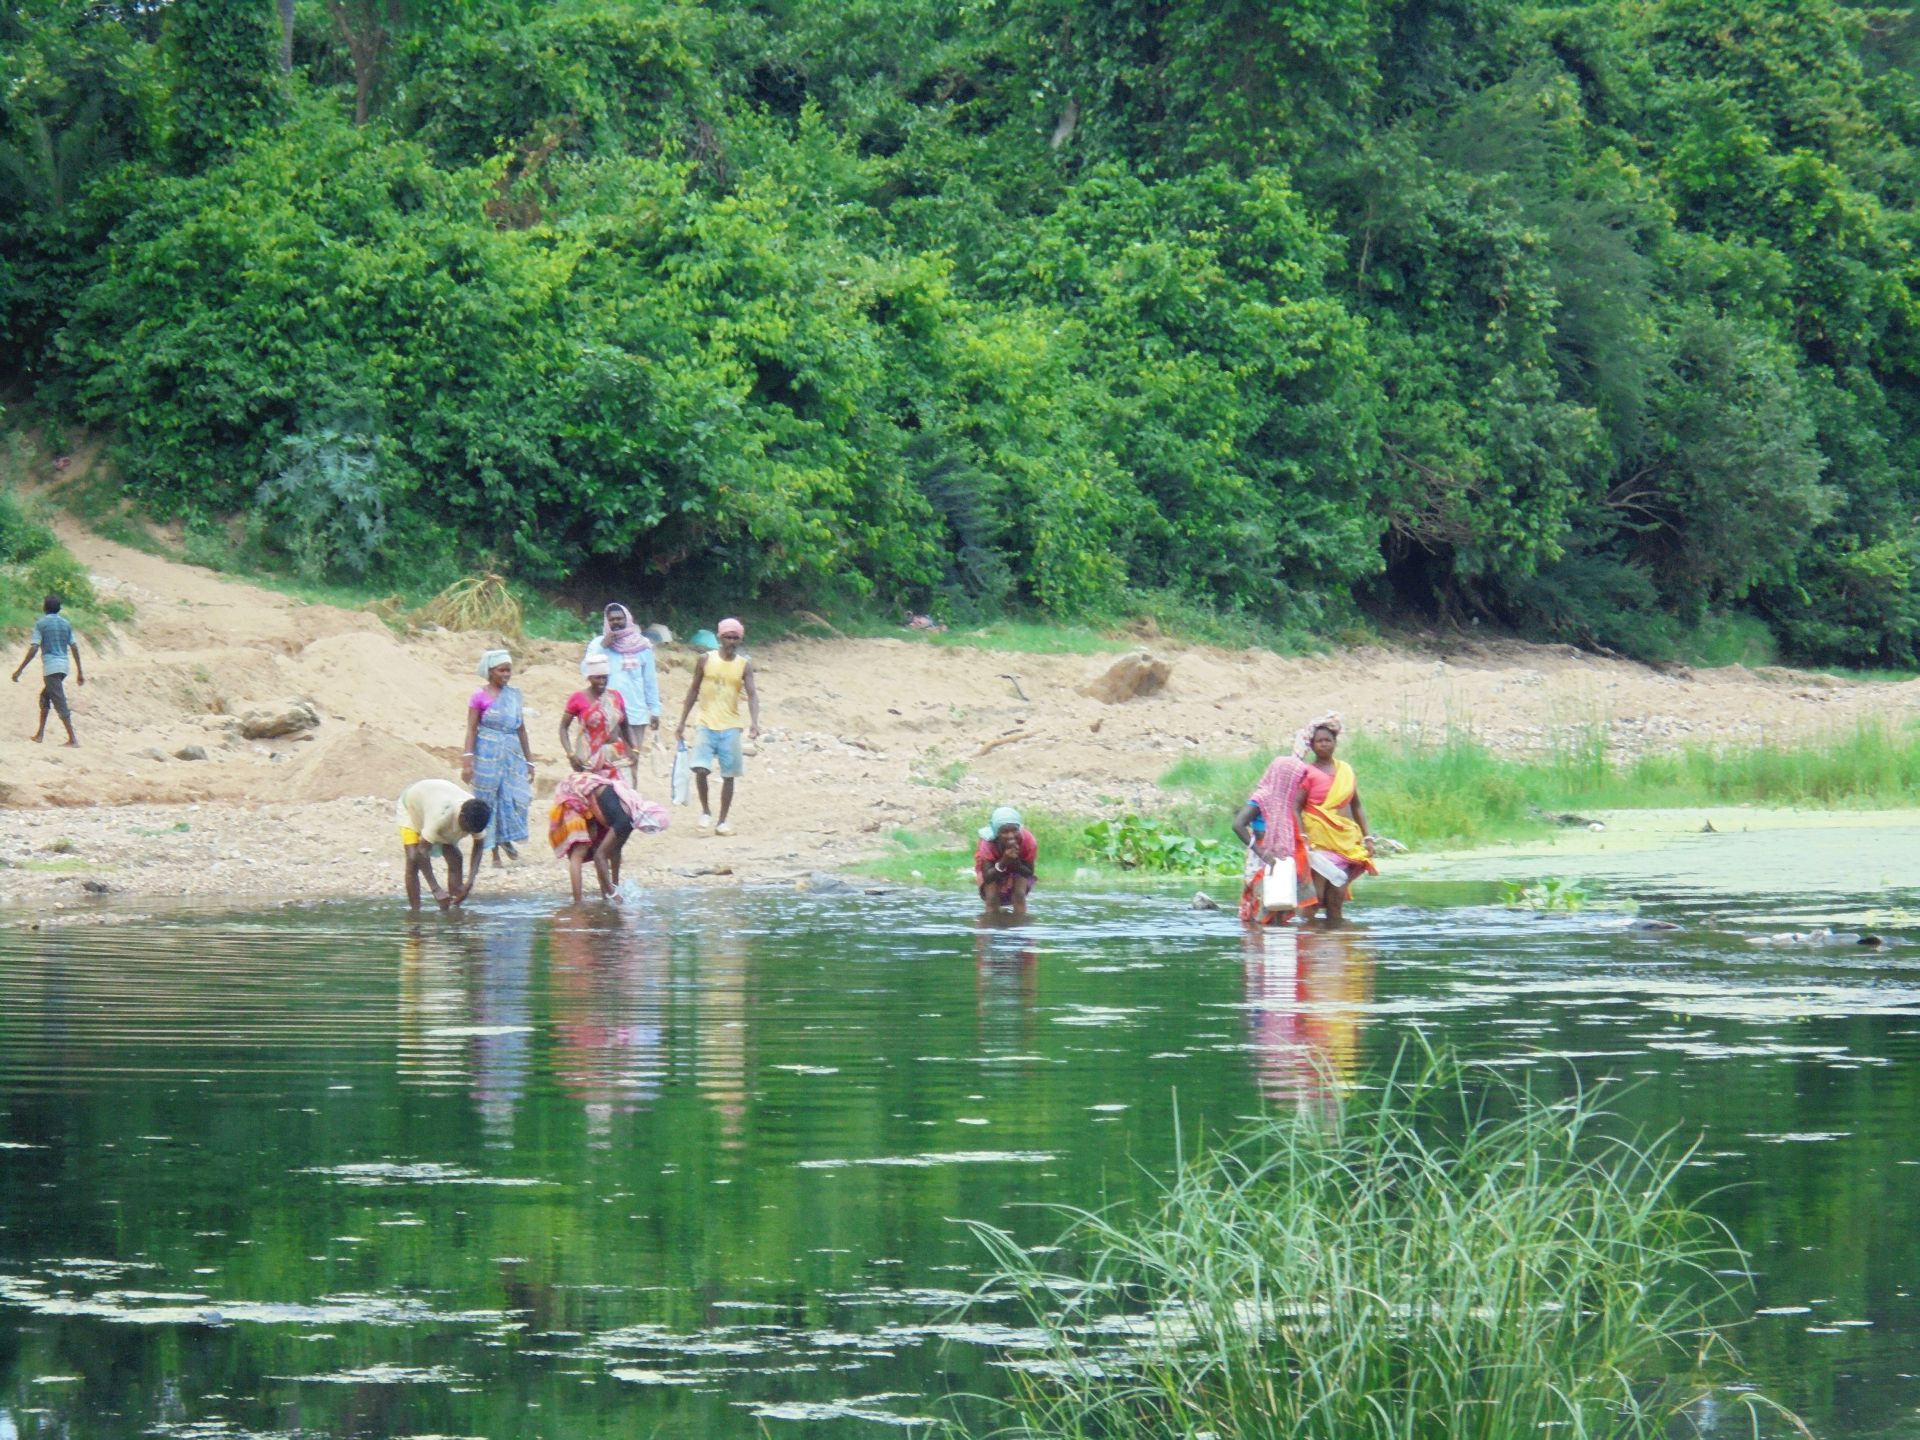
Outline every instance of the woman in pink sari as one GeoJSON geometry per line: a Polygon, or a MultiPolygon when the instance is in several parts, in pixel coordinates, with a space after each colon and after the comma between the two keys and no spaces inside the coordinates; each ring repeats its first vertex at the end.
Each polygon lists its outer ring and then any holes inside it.
{"type": "Polygon", "coordinates": [[[1248,802],[1235,817],[1232,829],[1247,847],[1243,891],[1238,912],[1243,923],[1256,927],[1289,923],[1299,907],[1298,900],[1283,906],[1269,905],[1267,880],[1270,873],[1278,877],[1281,896],[1307,894],[1309,910],[1313,894],[1304,839],[1298,824],[1298,798],[1308,765],[1293,754],[1282,754],[1271,763],[1248,802]]]}
{"type": "Polygon", "coordinates": [[[670,819],[664,806],[642,799],[624,782],[618,760],[609,746],[594,753],[589,763],[559,782],[550,813],[549,838],[557,857],[568,862],[574,903],[583,901],[583,867],[591,859],[602,895],[617,902],[623,846],[633,832],[656,833],[667,828],[670,819]]]}
{"type": "Polygon", "coordinates": [[[591,858],[603,897],[617,899],[622,851],[633,830],[654,834],[668,827],[668,814],[662,806],[641,799],[621,776],[631,734],[619,693],[608,688],[609,662],[605,656],[589,656],[582,666],[589,687],[571,697],[561,723],[561,742],[574,772],[559,783],[550,812],[549,838],[556,857],[568,861],[575,904],[583,900],[583,866],[591,858]],[[575,718],[583,724],[584,753],[573,744],[569,731],[575,718]]]}

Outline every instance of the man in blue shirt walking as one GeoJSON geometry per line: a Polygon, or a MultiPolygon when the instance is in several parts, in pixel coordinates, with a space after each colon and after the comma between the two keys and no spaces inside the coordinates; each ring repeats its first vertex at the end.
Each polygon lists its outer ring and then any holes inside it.
{"type": "Polygon", "coordinates": [[[15,683],[37,652],[42,656],[43,686],[39,699],[39,728],[31,738],[36,743],[42,742],[50,709],[57,713],[67,732],[69,748],[78,746],[64,685],[70,669],[77,684],[85,685],[79,644],[70,623],[59,613],[63,602],[57,594],[49,594],[44,601],[44,615],[34,626],[34,638],[24,658],[11,677],[15,683]]]}

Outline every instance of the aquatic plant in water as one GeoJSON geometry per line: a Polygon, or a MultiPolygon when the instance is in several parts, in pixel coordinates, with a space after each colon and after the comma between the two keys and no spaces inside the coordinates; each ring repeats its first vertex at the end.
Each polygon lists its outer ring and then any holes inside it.
{"type": "Polygon", "coordinates": [[[1746,1263],[1730,1235],[1675,1197],[1675,1181],[1692,1151],[1658,1140],[1643,1145],[1604,1134],[1606,1115],[1592,1092],[1554,1103],[1517,1084],[1413,1046],[1378,1091],[1262,1123],[1232,1142],[1185,1159],[1155,1204],[1074,1216],[1061,1250],[1082,1257],[1076,1275],[1052,1273],[1002,1229],[973,1225],[1000,1267],[989,1288],[1018,1290],[1049,1341],[1044,1359],[1016,1359],[1015,1434],[1069,1437],[1336,1437],[1346,1440],[1456,1440],[1460,1437],[1655,1437],[1707,1397],[1798,1423],[1752,1393],[1716,1391],[1736,1361],[1722,1334],[1746,1263]]]}
{"type": "Polygon", "coordinates": [[[1535,882],[1506,881],[1502,888],[1503,903],[1509,907],[1544,912],[1575,913],[1587,904],[1587,894],[1576,882],[1554,877],[1545,877],[1535,882]]]}
{"type": "Polygon", "coordinates": [[[1226,850],[1217,839],[1195,838],[1156,818],[1128,814],[1116,819],[1101,819],[1086,826],[1081,834],[1091,856],[1126,869],[1137,869],[1151,873],[1187,874],[1237,871],[1240,864],[1238,852],[1226,850]]]}

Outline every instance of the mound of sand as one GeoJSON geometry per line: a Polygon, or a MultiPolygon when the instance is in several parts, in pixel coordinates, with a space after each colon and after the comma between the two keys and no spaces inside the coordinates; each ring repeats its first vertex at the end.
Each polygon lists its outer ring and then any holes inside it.
{"type": "Polygon", "coordinates": [[[303,747],[281,798],[296,802],[318,802],[365,796],[392,797],[413,781],[432,776],[458,779],[447,773],[447,765],[423,749],[363,723],[324,730],[312,745],[303,747]]]}

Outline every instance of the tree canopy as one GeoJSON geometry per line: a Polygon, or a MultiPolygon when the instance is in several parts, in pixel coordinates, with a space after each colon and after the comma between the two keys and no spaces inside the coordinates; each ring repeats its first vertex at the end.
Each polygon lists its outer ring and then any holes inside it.
{"type": "Polygon", "coordinates": [[[1920,660],[1920,310],[1914,253],[1920,100],[1908,63],[1920,34],[1906,14],[1823,0],[1574,0],[706,0],[0,0],[0,321],[17,388],[106,432],[129,491],[162,514],[256,514],[316,568],[374,572],[483,556],[537,582],[594,570],[791,601],[854,592],[961,617],[1015,603],[1082,620],[1119,614],[1145,593],[1296,625],[1336,625],[1357,610],[1470,618],[1657,657],[1711,616],[1752,616],[1799,658],[1881,664],[1920,660]]]}

